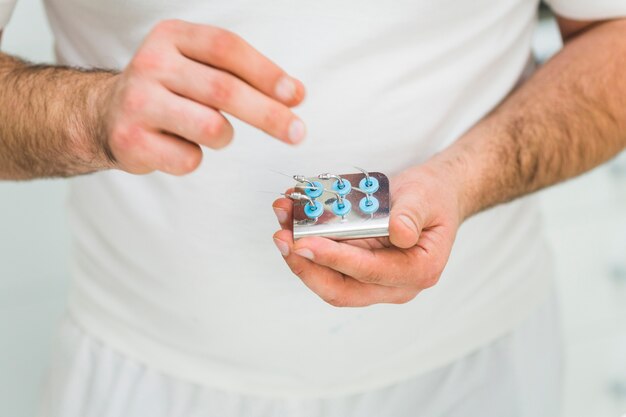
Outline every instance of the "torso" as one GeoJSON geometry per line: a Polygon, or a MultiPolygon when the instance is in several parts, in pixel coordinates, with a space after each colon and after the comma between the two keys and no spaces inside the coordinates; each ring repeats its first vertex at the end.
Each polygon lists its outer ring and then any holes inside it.
{"type": "Polygon", "coordinates": [[[324,171],[351,172],[353,164],[392,175],[425,159],[454,140],[503,99],[517,81],[527,61],[537,2],[525,0],[357,1],[277,1],[71,0],[46,0],[61,61],[76,65],[123,68],[151,27],[164,18],[178,18],[224,27],[237,33],[305,83],[309,97],[297,112],[308,125],[308,141],[293,149],[237,122],[235,143],[225,151],[208,151],[198,172],[180,179],[160,174],[133,176],[119,172],[105,172],[74,180],[69,204],[74,238],[74,285],[70,310],[84,326],[116,348],[167,372],[202,383],[257,393],[297,392],[309,395],[355,391],[406,377],[450,360],[510,329],[546,289],[543,247],[533,201],[523,201],[495,209],[474,218],[461,229],[450,263],[439,285],[404,306],[383,305],[365,309],[337,309],[324,304],[287,269],[270,239],[277,226],[270,205],[276,194],[292,183],[271,170],[312,175],[324,171]]]}

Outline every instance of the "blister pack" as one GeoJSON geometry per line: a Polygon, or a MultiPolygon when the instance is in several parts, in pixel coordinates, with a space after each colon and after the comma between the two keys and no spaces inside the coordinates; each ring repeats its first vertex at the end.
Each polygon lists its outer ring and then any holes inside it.
{"type": "Polygon", "coordinates": [[[361,172],[337,175],[328,173],[321,174],[315,177],[306,177],[299,174],[292,177],[297,182],[293,191],[284,195],[294,200],[293,223],[293,231],[294,239],[310,236],[321,236],[337,240],[344,240],[388,236],[390,201],[389,181],[386,175],[379,172],[368,172],[359,168],[361,172]]]}

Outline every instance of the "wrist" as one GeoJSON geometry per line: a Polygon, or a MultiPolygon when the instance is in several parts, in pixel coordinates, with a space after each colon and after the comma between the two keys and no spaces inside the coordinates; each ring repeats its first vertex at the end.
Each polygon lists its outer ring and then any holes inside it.
{"type": "Polygon", "coordinates": [[[482,210],[480,200],[476,191],[476,184],[473,179],[475,174],[475,167],[471,165],[467,156],[467,152],[464,151],[462,145],[456,144],[456,146],[447,149],[435,155],[421,166],[421,168],[429,171],[440,178],[441,183],[456,205],[459,224],[468,218],[482,210]]]}
{"type": "Polygon", "coordinates": [[[74,93],[75,99],[73,113],[76,116],[68,118],[69,123],[67,127],[69,142],[71,146],[71,152],[78,163],[83,166],[84,172],[92,172],[114,167],[114,162],[108,148],[107,140],[106,117],[110,92],[116,77],[111,73],[103,71],[97,72],[84,73],[77,82],[74,93]]]}
{"type": "Polygon", "coordinates": [[[100,165],[97,169],[104,169],[116,167],[116,162],[115,157],[109,145],[109,133],[108,122],[110,115],[111,104],[113,93],[120,74],[102,73],[89,90],[87,100],[88,118],[92,127],[90,133],[86,136],[90,143],[97,161],[100,165]]]}
{"type": "Polygon", "coordinates": [[[511,170],[515,168],[517,161],[511,159],[510,152],[506,147],[498,145],[508,141],[507,132],[499,128],[499,124],[488,118],[476,125],[450,146],[432,157],[427,163],[446,176],[458,198],[462,220],[466,219],[495,205],[509,201],[515,197],[516,186],[511,179],[511,170]]]}

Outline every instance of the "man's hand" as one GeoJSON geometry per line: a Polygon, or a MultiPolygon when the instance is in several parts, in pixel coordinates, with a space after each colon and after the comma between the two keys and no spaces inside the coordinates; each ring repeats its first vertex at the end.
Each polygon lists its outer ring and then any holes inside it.
{"type": "Polygon", "coordinates": [[[436,284],[447,262],[456,233],[463,216],[459,202],[459,188],[452,178],[445,176],[445,170],[436,170],[429,166],[424,165],[404,172],[391,180],[392,206],[389,238],[376,238],[338,242],[319,237],[303,238],[294,243],[291,230],[293,201],[283,198],[274,201],[273,207],[282,229],[274,235],[274,241],[292,271],[302,279],[305,284],[327,302],[335,306],[363,306],[379,303],[404,303],[410,301],[422,290],[436,284]]]}
{"type": "Polygon", "coordinates": [[[142,173],[158,170],[174,174],[185,174],[196,168],[201,161],[202,153],[198,144],[215,149],[225,147],[233,138],[233,128],[221,112],[227,113],[287,143],[299,143],[305,136],[304,124],[292,112],[289,107],[299,104],[304,96],[304,89],[301,83],[293,78],[235,34],[214,27],[173,20],[160,23],[147,37],[126,69],[109,84],[109,93],[104,98],[103,142],[108,154],[118,167],[132,173],[142,173]]]}
{"type": "Polygon", "coordinates": [[[0,110],[0,155],[0,179],[24,179],[59,176],[72,176],[109,168],[118,168],[137,174],[158,170],[174,174],[185,174],[197,168],[202,156],[200,145],[215,149],[225,146],[233,137],[233,128],[222,113],[227,113],[287,143],[299,143],[305,136],[305,126],[289,108],[302,102],[305,87],[235,34],[215,27],[178,21],[163,21],[149,34],[125,70],[118,74],[103,70],[84,70],[60,66],[33,65],[0,52],[0,110]]]}

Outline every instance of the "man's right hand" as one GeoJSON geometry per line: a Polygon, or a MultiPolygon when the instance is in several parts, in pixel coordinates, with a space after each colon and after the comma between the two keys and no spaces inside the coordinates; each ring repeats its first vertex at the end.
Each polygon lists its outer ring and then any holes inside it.
{"type": "Polygon", "coordinates": [[[289,108],[302,102],[305,87],[235,34],[219,28],[174,20],[160,22],[147,37],[125,70],[107,81],[105,91],[98,99],[102,111],[100,143],[116,167],[132,173],[146,173],[156,170],[178,175],[192,172],[199,164],[202,157],[201,145],[214,149],[225,147],[233,138],[233,127],[221,112],[227,113],[287,143],[296,144],[305,137],[305,125],[289,108]]]}

